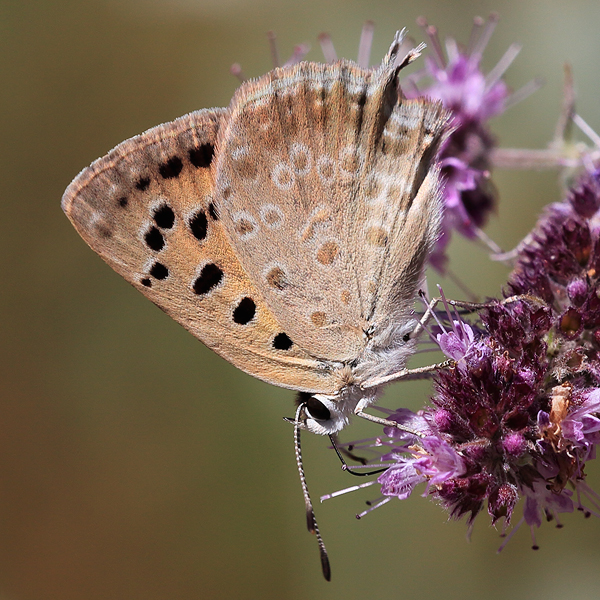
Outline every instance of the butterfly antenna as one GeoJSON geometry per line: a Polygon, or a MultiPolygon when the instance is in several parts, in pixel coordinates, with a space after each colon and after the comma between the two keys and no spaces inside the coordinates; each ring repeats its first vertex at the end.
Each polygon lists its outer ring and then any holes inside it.
{"type": "Polygon", "coordinates": [[[323,575],[327,581],[331,581],[331,570],[327,552],[318,527],[313,507],[308,490],[303,465],[301,449],[300,430],[300,416],[307,404],[303,403],[297,407],[294,423],[294,444],[296,460],[305,504],[308,531],[316,536],[319,547],[320,557],[323,575]]]}

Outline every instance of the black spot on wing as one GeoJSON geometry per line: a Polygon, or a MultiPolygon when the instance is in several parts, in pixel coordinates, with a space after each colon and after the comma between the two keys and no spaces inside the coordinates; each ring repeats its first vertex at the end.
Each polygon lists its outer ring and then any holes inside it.
{"type": "Polygon", "coordinates": [[[244,297],[239,303],[237,307],[234,310],[233,314],[233,318],[234,322],[241,325],[245,325],[249,323],[254,317],[256,313],[256,306],[253,300],[249,297],[244,297]]]}
{"type": "Polygon", "coordinates": [[[180,158],[176,156],[174,156],[161,165],[159,167],[159,172],[161,176],[165,179],[169,179],[178,177],[182,170],[183,164],[180,158]]]}
{"type": "Polygon", "coordinates": [[[209,263],[204,266],[199,276],[195,280],[192,285],[193,291],[200,296],[206,294],[220,284],[223,278],[223,271],[218,266],[213,263],[209,263]]]}
{"type": "Polygon", "coordinates": [[[167,278],[169,274],[168,268],[160,262],[155,262],[150,270],[150,275],[158,280],[163,280],[167,278]]]}
{"type": "Polygon", "coordinates": [[[136,189],[143,191],[147,190],[150,184],[150,178],[146,177],[143,177],[138,180],[135,185],[136,189]]]}
{"type": "Polygon", "coordinates": [[[206,238],[208,227],[208,222],[206,214],[203,210],[199,210],[196,214],[191,217],[188,223],[191,231],[195,238],[200,241],[204,240],[206,238]]]}
{"type": "Polygon", "coordinates": [[[273,348],[280,350],[284,350],[284,351],[288,350],[292,347],[293,343],[291,339],[283,332],[276,335],[272,342],[273,348]]]}
{"type": "Polygon", "coordinates": [[[213,158],[214,154],[214,145],[206,143],[200,146],[201,147],[190,149],[189,152],[189,158],[191,163],[197,168],[205,168],[209,167],[213,158]]]}
{"type": "Polygon", "coordinates": [[[151,227],[151,229],[145,234],[144,238],[147,245],[153,250],[158,252],[164,248],[165,242],[164,238],[161,232],[155,227],[151,227]]]}
{"type": "Polygon", "coordinates": [[[155,211],[153,216],[156,224],[159,228],[164,229],[169,229],[173,227],[175,219],[174,211],[166,204],[161,204],[155,211]]]}

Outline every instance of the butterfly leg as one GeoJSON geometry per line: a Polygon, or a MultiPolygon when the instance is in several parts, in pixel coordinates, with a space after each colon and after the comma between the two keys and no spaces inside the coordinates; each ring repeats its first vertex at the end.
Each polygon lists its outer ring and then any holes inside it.
{"type": "Polygon", "coordinates": [[[383,426],[396,428],[416,436],[419,437],[424,437],[424,435],[400,424],[394,421],[389,420],[371,415],[360,410],[359,411],[357,406],[357,410],[355,410],[355,415],[365,419],[383,426]]]}
{"type": "MultiPolygon", "coordinates": [[[[369,381],[368,385],[362,386],[364,390],[393,381],[422,379],[430,376],[434,372],[451,366],[455,364],[455,360],[447,360],[442,362],[413,369],[406,369],[388,376],[369,381]]],[[[363,411],[373,402],[371,396],[367,396],[357,403],[354,412],[355,415],[383,426],[392,427],[405,431],[418,437],[425,437],[422,433],[416,431],[397,422],[374,416],[363,411]]]]}
{"type": "MultiPolygon", "coordinates": [[[[474,312],[490,306],[492,305],[489,303],[477,303],[465,301],[449,300],[444,296],[436,297],[428,301],[425,296],[424,292],[420,291],[419,294],[423,300],[428,305],[423,315],[413,330],[410,334],[411,339],[416,338],[422,331],[429,320],[432,316],[436,307],[439,302],[443,302],[448,310],[449,306],[465,309],[474,312]]],[[[514,300],[518,297],[512,297],[501,302],[503,304],[514,300]]],[[[526,299],[532,299],[528,296],[522,296],[526,299]]],[[[450,314],[447,309],[448,315],[450,314]]]]}
{"type": "Polygon", "coordinates": [[[380,386],[385,384],[402,380],[412,380],[425,379],[430,377],[432,373],[452,366],[457,363],[453,359],[449,359],[441,362],[412,369],[404,369],[392,374],[377,378],[373,378],[361,385],[361,389],[365,390],[380,386]]]}
{"type": "Polygon", "coordinates": [[[418,336],[424,328],[427,322],[431,317],[436,306],[443,299],[440,297],[434,298],[428,302],[427,301],[424,292],[420,290],[419,294],[423,300],[428,303],[425,312],[413,330],[410,334],[410,338],[414,338],[418,336]]]}
{"type": "Polygon", "coordinates": [[[424,437],[424,434],[421,433],[414,430],[395,421],[390,420],[372,415],[368,413],[364,412],[366,402],[359,401],[355,409],[354,414],[357,416],[385,427],[392,427],[401,430],[418,437],[424,437]]]}
{"type": "MultiPolygon", "coordinates": [[[[433,314],[436,307],[439,302],[443,302],[445,305],[463,309],[473,312],[493,306],[498,301],[479,303],[464,301],[452,300],[446,299],[440,287],[442,295],[427,301],[424,291],[420,291],[419,294],[423,300],[427,305],[425,312],[413,330],[410,334],[411,339],[417,337],[422,331],[433,314]]],[[[510,304],[521,300],[526,301],[543,306],[547,306],[546,302],[539,297],[528,294],[519,294],[504,299],[499,302],[500,305],[510,304]]],[[[451,315],[447,309],[448,316],[451,315]]]]}
{"type": "Polygon", "coordinates": [[[352,451],[353,445],[344,446],[339,440],[337,433],[334,433],[329,436],[333,446],[336,451],[347,458],[355,461],[359,463],[364,466],[368,463],[368,459],[357,455],[352,451]]]}

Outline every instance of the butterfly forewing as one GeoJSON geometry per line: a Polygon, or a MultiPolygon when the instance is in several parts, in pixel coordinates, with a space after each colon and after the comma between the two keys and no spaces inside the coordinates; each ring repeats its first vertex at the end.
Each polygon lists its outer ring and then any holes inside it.
{"type": "Polygon", "coordinates": [[[330,371],[313,359],[293,342],[264,302],[262,294],[247,276],[226,236],[214,198],[213,176],[210,169],[218,130],[227,113],[223,108],[192,113],[174,121],[154,128],[121,144],[82,172],[67,189],[63,198],[63,208],[82,237],[112,267],[161,308],[205,343],[239,368],[266,381],[294,389],[313,392],[334,392],[340,384],[331,378],[330,371]]]}

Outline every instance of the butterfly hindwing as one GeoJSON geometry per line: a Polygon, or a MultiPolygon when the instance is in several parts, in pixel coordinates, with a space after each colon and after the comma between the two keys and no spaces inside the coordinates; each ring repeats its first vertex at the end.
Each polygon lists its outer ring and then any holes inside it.
{"type": "MultiPolygon", "coordinates": [[[[268,305],[294,341],[318,359],[348,362],[356,360],[376,336],[411,308],[429,250],[437,235],[440,213],[437,172],[432,166],[433,157],[442,139],[446,117],[440,105],[426,100],[405,100],[399,91],[396,70],[388,65],[376,70],[363,70],[346,60],[330,65],[307,63],[275,70],[238,90],[231,103],[231,115],[218,134],[218,155],[214,166],[217,190],[216,203],[222,210],[225,228],[241,264],[263,294],[268,305]]],[[[380,333],[381,345],[389,344],[388,334],[380,333]]]]}

